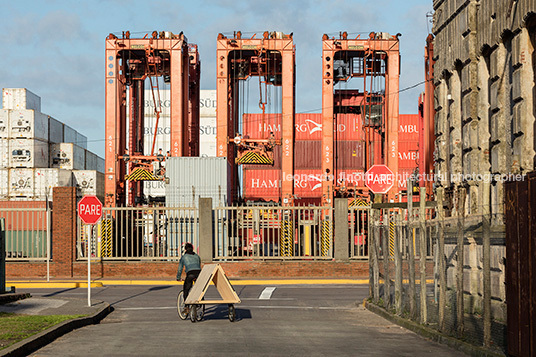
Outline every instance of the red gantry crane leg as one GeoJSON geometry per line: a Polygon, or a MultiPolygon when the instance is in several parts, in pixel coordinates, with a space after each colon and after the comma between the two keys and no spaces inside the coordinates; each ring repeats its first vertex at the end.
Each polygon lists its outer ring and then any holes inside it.
{"type": "MultiPolygon", "coordinates": [[[[141,38],[131,38],[128,31],[120,38],[110,33],[106,40],[106,101],[105,105],[106,137],[105,203],[107,207],[140,205],[143,201],[143,186],[141,181],[163,179],[163,169],[156,170],[154,163],[165,161],[165,156],[155,146],[154,140],[148,155],[143,146],[144,124],[144,92],[146,83],[151,88],[157,120],[160,113],[159,78],[170,85],[171,94],[170,117],[170,128],[171,156],[181,156],[198,155],[199,139],[198,133],[199,121],[198,105],[189,104],[190,92],[199,94],[199,58],[196,45],[188,47],[186,38],[182,33],[175,35],[170,32],[154,32],[141,38]],[[195,78],[190,78],[189,72],[195,73],[195,78]]],[[[156,130],[158,123],[151,130],[156,130]]]]}
{"type": "Polygon", "coordinates": [[[278,32],[264,32],[260,39],[255,33],[251,38],[243,38],[241,32],[236,32],[231,38],[219,33],[217,41],[217,157],[227,157],[231,169],[231,193],[233,203],[239,199],[237,165],[263,164],[270,168],[274,161],[274,145],[282,145],[281,170],[281,203],[285,206],[293,205],[294,181],[294,157],[295,73],[295,48],[293,43],[292,34],[288,35],[278,32]],[[240,112],[241,99],[239,89],[239,83],[251,77],[259,77],[259,85],[261,93],[260,107],[264,113],[266,103],[262,97],[263,86],[281,86],[281,140],[275,140],[271,133],[262,131],[254,137],[243,138],[240,133],[242,132],[240,112]]]}
{"type": "MultiPolygon", "coordinates": [[[[399,119],[398,101],[399,79],[399,43],[398,36],[392,36],[386,33],[371,33],[367,39],[362,39],[358,36],[351,40],[345,32],[340,34],[338,38],[323,35],[322,72],[322,172],[324,176],[322,183],[322,205],[333,206],[333,197],[358,197],[367,188],[354,186],[353,192],[348,190],[348,184],[344,178],[340,178],[342,171],[337,168],[336,135],[334,128],[337,113],[342,113],[352,107],[353,113],[360,113],[365,137],[364,146],[364,171],[374,164],[381,163],[386,164],[395,175],[398,171],[398,125],[399,119]],[[346,82],[352,78],[361,78],[359,89],[339,89],[335,99],[335,85],[340,82],[346,82]]],[[[398,196],[398,183],[395,176],[393,188],[387,194],[388,200],[395,200],[398,196]]]]}

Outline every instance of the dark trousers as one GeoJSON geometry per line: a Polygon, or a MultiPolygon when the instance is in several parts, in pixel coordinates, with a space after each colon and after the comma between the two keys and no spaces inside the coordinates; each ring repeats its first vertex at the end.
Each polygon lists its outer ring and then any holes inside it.
{"type": "Polygon", "coordinates": [[[201,271],[202,270],[192,270],[187,272],[184,284],[183,287],[184,299],[185,301],[188,296],[189,292],[193,285],[193,283],[198,277],[201,271]]]}

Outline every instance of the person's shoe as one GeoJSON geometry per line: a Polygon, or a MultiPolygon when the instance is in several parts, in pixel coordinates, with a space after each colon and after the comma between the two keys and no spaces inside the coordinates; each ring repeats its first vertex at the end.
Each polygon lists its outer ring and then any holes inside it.
{"type": "Polygon", "coordinates": [[[183,314],[186,315],[190,314],[189,313],[189,307],[185,307],[183,310],[183,314]]]}

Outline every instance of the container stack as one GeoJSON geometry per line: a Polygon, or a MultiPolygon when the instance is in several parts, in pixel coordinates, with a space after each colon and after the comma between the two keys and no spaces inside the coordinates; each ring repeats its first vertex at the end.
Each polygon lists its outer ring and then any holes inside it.
{"type": "Polygon", "coordinates": [[[418,166],[419,152],[419,114],[407,115],[400,114],[399,119],[399,157],[398,164],[399,168],[398,177],[398,184],[402,191],[407,187],[407,179],[415,170],[418,166]]]}
{"type": "Polygon", "coordinates": [[[3,107],[0,111],[0,200],[21,201],[41,201],[47,199],[52,200],[52,188],[59,186],[71,186],[76,183],[73,173],[79,170],[90,170],[94,177],[102,175],[102,188],[93,190],[92,194],[103,197],[104,193],[103,177],[104,167],[104,160],[87,150],[87,137],[60,121],[41,112],[41,98],[25,88],[3,88],[2,95],[2,101],[3,107]]]}
{"type": "MultiPolygon", "coordinates": [[[[155,105],[153,98],[153,94],[151,90],[145,90],[144,95],[144,155],[150,155],[153,144],[153,139],[156,133],[155,148],[155,155],[162,149],[162,154],[166,155],[170,148],[170,90],[160,90],[156,105],[162,110],[159,117],[158,126],[155,131],[156,122],[155,105]]],[[[200,156],[216,157],[216,90],[200,90],[200,156]]],[[[160,198],[163,199],[165,195],[165,185],[163,181],[144,181],[144,195],[146,199],[151,200],[160,198]]]]}

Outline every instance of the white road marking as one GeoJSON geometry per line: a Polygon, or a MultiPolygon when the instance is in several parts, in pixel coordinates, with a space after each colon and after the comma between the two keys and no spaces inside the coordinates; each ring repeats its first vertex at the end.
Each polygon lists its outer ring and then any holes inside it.
{"type": "MultiPolygon", "coordinates": [[[[271,306],[261,305],[257,306],[253,305],[249,306],[245,305],[239,305],[235,306],[239,309],[241,308],[256,309],[286,309],[309,310],[354,310],[358,307],[332,307],[320,306],[316,307],[310,306],[271,306]]],[[[142,307],[120,308],[114,308],[117,310],[158,310],[175,309],[178,307],[175,306],[171,307],[142,307]]]]}
{"type": "Polygon", "coordinates": [[[259,297],[259,300],[269,300],[276,289],[276,287],[266,287],[262,292],[259,297]]]}

